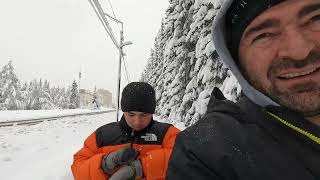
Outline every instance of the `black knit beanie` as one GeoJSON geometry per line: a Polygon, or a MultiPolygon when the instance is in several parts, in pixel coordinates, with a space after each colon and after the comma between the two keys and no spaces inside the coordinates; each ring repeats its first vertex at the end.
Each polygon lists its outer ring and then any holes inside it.
{"type": "Polygon", "coordinates": [[[123,112],[134,111],[143,112],[147,113],[154,114],[156,105],[155,95],[155,91],[153,87],[147,83],[143,82],[131,82],[133,83],[129,83],[123,90],[122,93],[121,104],[121,108],[123,112]]]}
{"type": "Polygon", "coordinates": [[[237,63],[238,60],[238,51],[241,38],[243,33],[248,25],[258,16],[264,11],[273,6],[285,1],[286,0],[234,0],[234,1],[228,10],[226,14],[226,31],[227,45],[230,51],[232,56],[237,63]]]}

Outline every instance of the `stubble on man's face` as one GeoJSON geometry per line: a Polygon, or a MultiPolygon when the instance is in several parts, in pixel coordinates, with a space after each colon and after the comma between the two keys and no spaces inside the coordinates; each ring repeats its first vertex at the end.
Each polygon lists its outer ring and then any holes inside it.
{"type": "Polygon", "coordinates": [[[284,1],[266,10],[254,19],[246,28],[239,45],[239,62],[241,70],[246,78],[252,86],[281,105],[287,108],[301,113],[308,119],[319,117],[320,113],[320,18],[320,0],[293,0],[289,1],[284,1]]]}
{"type": "MultiPolygon", "coordinates": [[[[282,59],[275,59],[269,67],[267,73],[267,79],[269,82],[265,81],[262,74],[258,72],[252,71],[248,71],[248,68],[242,67],[245,77],[249,80],[250,84],[263,93],[281,105],[289,109],[299,112],[303,114],[307,117],[315,116],[320,114],[320,79],[311,78],[304,81],[298,81],[289,85],[285,84],[286,79],[282,79],[278,77],[279,73],[288,69],[293,68],[297,69],[302,68],[309,66],[315,66],[320,64],[320,50],[313,50],[304,60],[282,59]]],[[[318,68],[317,71],[320,71],[318,68]]]]}

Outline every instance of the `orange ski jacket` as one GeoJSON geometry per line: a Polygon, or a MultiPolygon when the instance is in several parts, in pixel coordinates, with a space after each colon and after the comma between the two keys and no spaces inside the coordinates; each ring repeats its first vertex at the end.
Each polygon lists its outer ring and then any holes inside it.
{"type": "Polygon", "coordinates": [[[123,116],[120,121],[108,124],[105,125],[99,128],[94,132],[85,140],[83,148],[74,155],[74,160],[71,166],[72,172],[75,180],[104,180],[109,179],[109,176],[102,171],[101,167],[101,163],[103,156],[127,146],[131,146],[141,153],[138,157],[142,162],[144,177],[141,179],[154,180],[164,180],[165,177],[169,159],[173,148],[176,137],[176,135],[181,131],[169,124],[165,123],[161,123],[154,120],[143,130],[139,132],[134,132],[127,124],[123,116]]]}

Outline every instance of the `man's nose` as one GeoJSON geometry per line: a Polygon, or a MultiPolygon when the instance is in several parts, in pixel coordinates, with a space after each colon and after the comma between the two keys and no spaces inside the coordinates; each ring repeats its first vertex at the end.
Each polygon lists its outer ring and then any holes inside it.
{"type": "Polygon", "coordinates": [[[289,28],[283,32],[281,40],[279,46],[278,56],[281,58],[288,58],[294,60],[304,60],[314,48],[315,46],[314,40],[308,39],[306,35],[298,28],[289,28]]]}

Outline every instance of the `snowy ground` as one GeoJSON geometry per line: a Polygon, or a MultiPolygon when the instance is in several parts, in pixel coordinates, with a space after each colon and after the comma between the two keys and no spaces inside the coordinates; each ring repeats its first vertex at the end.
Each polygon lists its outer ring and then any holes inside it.
{"type": "MultiPolygon", "coordinates": [[[[45,122],[31,126],[26,126],[4,127],[0,128],[0,163],[1,179],[6,180],[18,180],[22,179],[33,180],[69,180],[73,179],[70,168],[72,162],[73,154],[81,148],[86,137],[100,126],[110,122],[115,121],[115,112],[111,113],[89,116],[66,118],[61,120],[45,122]]],[[[182,124],[178,124],[178,128],[184,128],[182,124]]]]}
{"type": "Polygon", "coordinates": [[[101,109],[97,110],[89,109],[57,109],[55,110],[27,110],[7,111],[0,111],[0,122],[6,121],[21,120],[31,119],[38,118],[49,117],[67,115],[77,114],[95,112],[105,110],[111,110],[109,109],[101,109]]]}

